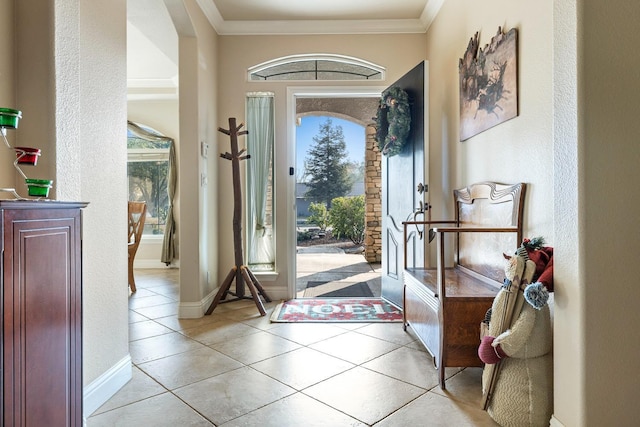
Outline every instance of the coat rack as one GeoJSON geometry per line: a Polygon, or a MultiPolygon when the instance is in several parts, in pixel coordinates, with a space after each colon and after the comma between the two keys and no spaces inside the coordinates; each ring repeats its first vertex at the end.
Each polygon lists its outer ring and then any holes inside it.
{"type": "Polygon", "coordinates": [[[225,303],[245,299],[253,299],[261,315],[265,316],[266,312],[259,295],[263,296],[266,302],[271,302],[260,283],[248,267],[244,265],[243,259],[242,236],[242,195],[240,177],[239,162],[250,158],[250,154],[244,154],[247,149],[238,150],[237,136],[249,133],[245,131],[240,131],[244,124],[236,125],[236,118],[229,118],[229,130],[218,128],[218,131],[230,136],[231,153],[227,152],[219,154],[221,158],[232,161],[232,176],[234,195],[233,230],[234,236],[234,249],[235,265],[227,275],[206,314],[210,315],[219,303],[225,303]],[[245,295],[245,282],[251,293],[251,297],[245,295]],[[235,278],[235,293],[230,291],[230,287],[235,278]],[[232,295],[236,298],[226,299],[228,294],[232,295]]]}

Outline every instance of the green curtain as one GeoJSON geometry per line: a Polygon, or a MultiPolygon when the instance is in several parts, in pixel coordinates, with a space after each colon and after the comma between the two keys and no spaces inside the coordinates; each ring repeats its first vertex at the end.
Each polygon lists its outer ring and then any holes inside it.
{"type": "Polygon", "coordinates": [[[248,264],[273,264],[275,260],[273,244],[273,228],[265,224],[267,217],[267,194],[269,179],[272,172],[275,122],[274,115],[274,94],[269,92],[261,92],[247,94],[247,148],[250,158],[247,162],[247,178],[248,264]]]}

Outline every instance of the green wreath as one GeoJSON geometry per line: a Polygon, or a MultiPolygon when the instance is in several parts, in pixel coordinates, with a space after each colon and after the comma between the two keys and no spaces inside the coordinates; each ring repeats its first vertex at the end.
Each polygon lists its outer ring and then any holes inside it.
{"type": "Polygon", "coordinates": [[[376,119],[376,139],[378,147],[384,156],[392,156],[401,152],[409,134],[411,118],[409,102],[407,93],[398,87],[394,86],[384,92],[379,102],[376,119]]]}

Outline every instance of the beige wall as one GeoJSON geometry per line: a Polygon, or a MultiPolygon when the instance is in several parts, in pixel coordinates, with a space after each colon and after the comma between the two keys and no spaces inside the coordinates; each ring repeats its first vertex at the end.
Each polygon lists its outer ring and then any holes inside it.
{"type": "Polygon", "coordinates": [[[126,234],[126,217],[112,214],[126,211],[126,147],[123,142],[126,134],[125,1],[113,1],[108,3],[67,0],[44,4],[35,0],[17,2],[14,16],[2,2],[3,11],[15,18],[16,56],[6,53],[4,62],[17,72],[11,89],[0,87],[10,101],[16,100],[17,108],[23,110],[24,119],[20,123],[19,131],[22,142],[42,149],[42,157],[37,166],[27,172],[28,176],[54,178],[54,190],[50,194],[58,199],[90,202],[83,214],[83,379],[85,386],[128,357],[128,333],[126,279],[126,252],[120,237],[126,234]],[[54,22],[66,23],[55,27],[54,22]]]}
{"type": "MultiPolygon", "coordinates": [[[[14,14],[14,6],[12,1],[2,1],[0,5],[0,48],[2,52],[9,53],[11,56],[0,62],[0,99],[2,99],[0,107],[5,108],[19,109],[15,102],[16,91],[15,86],[13,52],[15,51],[14,14]]],[[[11,165],[15,157],[15,152],[5,148],[4,142],[0,141],[0,180],[0,188],[16,188],[15,174],[11,165]]],[[[7,137],[12,145],[15,145],[15,131],[7,131],[7,137]]],[[[0,198],[4,198],[8,195],[0,193],[0,198]]]]}
{"type": "Polygon", "coordinates": [[[430,112],[429,119],[430,159],[429,178],[434,217],[451,217],[453,207],[452,190],[470,183],[488,180],[507,183],[524,182],[528,184],[525,206],[525,236],[544,236],[549,243],[553,243],[553,192],[552,87],[552,5],[550,1],[531,3],[520,1],[493,1],[488,4],[465,0],[447,0],[428,31],[426,55],[430,71],[430,112]],[[501,25],[505,32],[514,27],[518,29],[518,117],[487,130],[463,142],[459,141],[459,81],[458,62],[465,52],[470,39],[479,31],[480,49],[489,43],[501,25]]]}
{"type": "Polygon", "coordinates": [[[217,114],[218,96],[217,89],[218,37],[197,5],[196,0],[186,0],[185,4],[190,24],[176,22],[179,39],[179,112],[180,118],[179,189],[181,204],[181,217],[177,227],[180,238],[180,315],[184,317],[200,317],[207,308],[207,302],[212,299],[218,262],[217,229],[217,209],[216,198],[218,190],[215,142],[217,137],[217,114]],[[209,143],[210,155],[205,159],[200,153],[200,142],[209,143]],[[212,277],[209,284],[206,276],[212,277]],[[206,183],[201,180],[204,176],[206,183]]]}
{"type": "MultiPolygon", "coordinates": [[[[279,275],[276,281],[263,283],[267,291],[271,288],[286,289],[288,281],[296,279],[288,277],[288,253],[287,249],[288,233],[293,233],[293,224],[288,231],[287,215],[293,204],[293,200],[287,200],[287,186],[292,178],[288,175],[289,163],[287,159],[287,138],[286,117],[287,87],[333,86],[348,85],[340,82],[247,82],[246,70],[251,66],[273,59],[289,55],[305,53],[325,53],[346,55],[360,58],[387,68],[387,79],[383,82],[357,82],[362,86],[383,87],[390,84],[424,59],[425,39],[423,34],[381,36],[371,35],[327,36],[224,36],[220,38],[218,125],[228,129],[228,117],[236,117],[239,123],[245,120],[245,93],[253,91],[275,91],[276,123],[275,183],[276,199],[276,262],[279,275]]],[[[218,242],[220,253],[219,259],[218,284],[234,264],[233,254],[232,213],[231,166],[230,162],[217,159],[219,163],[218,224],[220,232],[218,242]]],[[[216,153],[229,151],[229,138],[223,135],[218,137],[219,144],[211,149],[216,153]]],[[[353,82],[349,82],[348,86],[358,86],[353,82]]],[[[241,146],[246,141],[240,139],[241,146]]]]}
{"type": "Polygon", "coordinates": [[[579,294],[583,299],[583,322],[578,330],[584,340],[584,346],[563,360],[563,366],[570,366],[576,355],[584,361],[584,411],[588,425],[636,425],[640,417],[640,408],[637,397],[640,385],[638,358],[640,354],[640,340],[637,328],[640,323],[640,288],[637,284],[640,273],[640,266],[637,260],[637,248],[640,241],[640,200],[638,188],[640,157],[640,143],[637,132],[638,95],[640,91],[640,57],[636,52],[640,37],[638,30],[640,3],[634,0],[623,0],[609,4],[580,0],[578,4],[578,32],[581,36],[578,47],[578,134],[580,178],[579,186],[580,266],[584,279],[579,294]]]}

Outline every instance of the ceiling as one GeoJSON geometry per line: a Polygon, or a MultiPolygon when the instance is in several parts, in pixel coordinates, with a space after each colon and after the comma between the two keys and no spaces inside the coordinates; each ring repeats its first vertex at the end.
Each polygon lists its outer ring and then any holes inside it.
{"type": "Polygon", "coordinates": [[[232,34],[325,34],[390,33],[425,32],[445,0],[267,0],[196,0],[218,33],[223,35],[232,34]]]}
{"type": "MultiPolygon", "coordinates": [[[[196,0],[217,33],[221,35],[311,34],[363,34],[422,33],[426,31],[445,0],[196,0]]],[[[153,91],[155,99],[159,96],[175,97],[177,93],[177,81],[178,39],[175,27],[167,8],[173,8],[181,4],[182,0],[127,0],[127,40],[128,82],[130,97],[144,97],[153,91]]]]}

